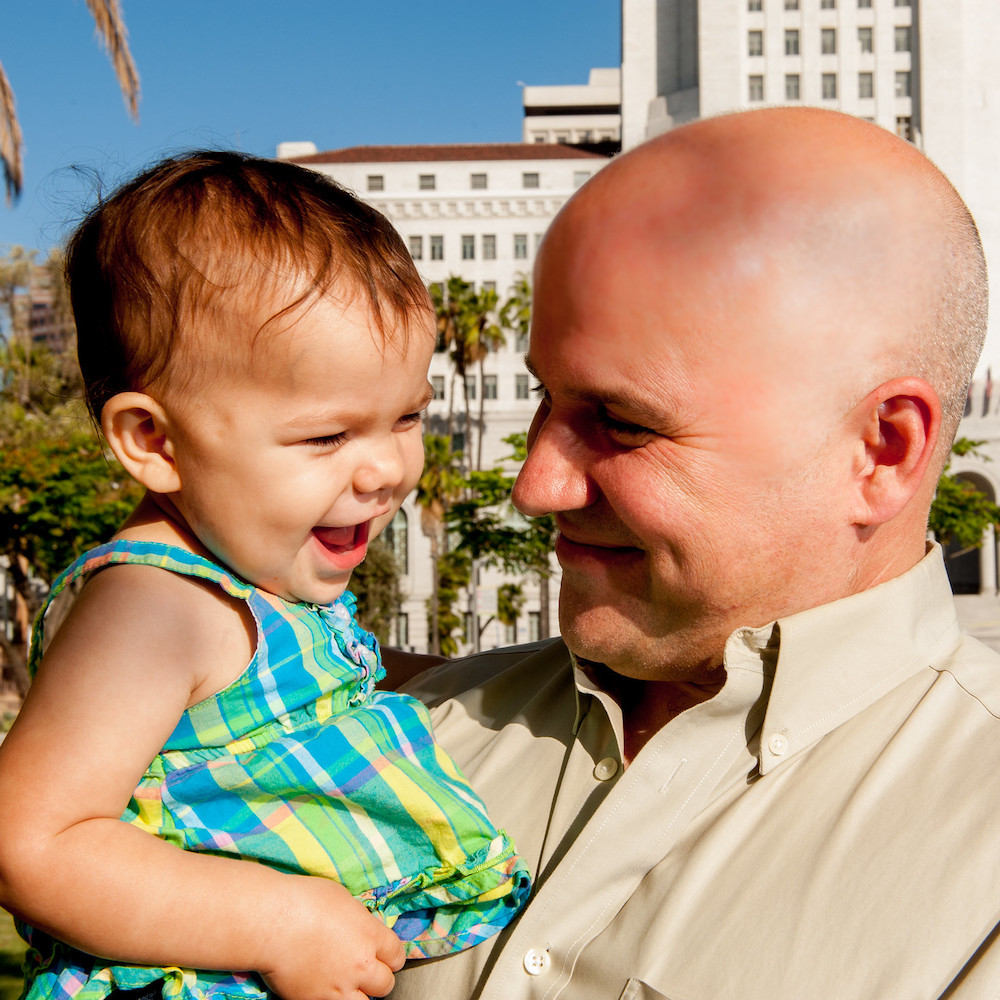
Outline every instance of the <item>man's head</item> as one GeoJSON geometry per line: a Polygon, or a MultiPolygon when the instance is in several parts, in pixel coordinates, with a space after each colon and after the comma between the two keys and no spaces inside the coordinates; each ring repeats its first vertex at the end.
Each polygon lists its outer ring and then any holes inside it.
{"type": "Polygon", "coordinates": [[[696,677],[719,666],[727,634],[857,592],[905,571],[922,556],[927,511],[985,334],[986,280],[978,235],[962,201],[938,171],[912,147],[873,125],[827,111],[782,109],[709,119],[671,132],[621,157],[580,190],[549,230],[536,270],[530,362],[547,392],[529,436],[533,447],[514,494],[527,513],[556,512],[561,532],[557,552],[564,572],[559,619],[572,651],[639,678],[696,677]]]}
{"type": "Polygon", "coordinates": [[[374,328],[384,335],[394,330],[405,332],[411,314],[430,312],[429,297],[398,234],[383,216],[319,173],[290,163],[253,158],[233,151],[202,151],[164,160],[120,188],[91,211],[69,242],[66,267],[78,333],[78,349],[91,412],[99,423],[104,404],[116,393],[131,390],[192,394],[229,364],[243,371],[259,333],[281,331],[280,318],[326,294],[346,303],[357,297],[371,310],[374,328]]]}

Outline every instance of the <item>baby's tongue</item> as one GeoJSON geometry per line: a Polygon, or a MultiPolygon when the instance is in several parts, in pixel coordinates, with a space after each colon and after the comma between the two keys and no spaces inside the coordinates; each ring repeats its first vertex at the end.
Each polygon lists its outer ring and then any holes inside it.
{"type": "Polygon", "coordinates": [[[318,527],[313,529],[315,536],[325,545],[331,547],[340,547],[352,545],[355,539],[356,525],[340,527],[318,527]]]}

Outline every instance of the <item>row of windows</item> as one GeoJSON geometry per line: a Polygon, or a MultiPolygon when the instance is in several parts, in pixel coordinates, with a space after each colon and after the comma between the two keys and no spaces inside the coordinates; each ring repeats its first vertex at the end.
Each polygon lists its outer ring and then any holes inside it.
{"type": "MultiPolygon", "coordinates": [[[[529,374],[519,373],[514,376],[514,398],[520,400],[526,400],[530,398],[529,374]]],[[[493,374],[482,375],[482,386],[483,400],[494,400],[498,398],[498,376],[493,374]]],[[[431,375],[431,384],[435,399],[445,399],[445,375],[431,375]]],[[[465,375],[465,386],[467,395],[470,400],[476,400],[479,382],[476,375],[465,375]]],[[[517,340],[516,349],[522,353],[527,350],[527,337],[519,336],[517,340]]]]}
{"type": "MultiPolygon", "coordinates": [[[[764,10],[763,0],[747,0],[747,9],[752,12],[764,10]]],[[[783,0],[783,6],[785,10],[800,10],[800,0],[783,0]]],[[[836,0],[820,0],[819,9],[836,9],[837,5],[836,0]]],[[[869,9],[873,7],[872,0],[857,0],[857,8],[862,9],[869,9]]],[[[912,0],[894,0],[894,7],[912,7],[912,0]]]]}
{"type": "MultiPolygon", "coordinates": [[[[366,191],[385,191],[385,176],[381,174],[369,174],[366,178],[366,191]]],[[[470,176],[470,190],[484,190],[488,188],[488,175],[484,172],[472,172],[470,176]]],[[[540,174],[536,172],[522,172],[522,189],[538,189],[540,185],[540,174]]],[[[418,174],[418,189],[423,190],[436,190],[436,174],[418,174]]],[[[590,176],[590,172],[579,172],[574,174],[574,182],[577,186],[585,181],[590,176]],[[577,182],[577,177],[582,178],[577,182]]]]}
{"type": "MultiPolygon", "coordinates": [[[[838,77],[836,73],[822,73],[821,78],[821,95],[824,100],[833,100],[838,98],[838,77]]],[[[799,100],[801,96],[801,74],[786,74],[784,78],[785,84],[785,100],[792,101],[799,100]]],[[[748,76],[748,99],[752,102],[764,101],[764,76],[757,74],[748,76]]],[[[874,73],[861,71],[858,75],[858,97],[862,99],[874,98],[874,73]]],[[[901,98],[911,97],[911,71],[896,71],[895,76],[895,96],[901,98]]]]}
{"type": "MultiPolygon", "coordinates": [[[[527,260],[529,255],[529,234],[517,233],[512,235],[512,257],[517,260],[527,260]]],[[[497,260],[497,236],[493,234],[484,234],[479,238],[482,260],[497,260]]],[[[444,235],[432,235],[428,237],[429,260],[445,260],[444,235]]],[[[473,234],[461,235],[461,260],[476,260],[476,247],[477,237],[473,234]]],[[[420,235],[411,235],[408,239],[410,255],[415,260],[422,260],[424,256],[424,237],[420,235]]],[[[534,236],[534,244],[536,254],[544,234],[537,232],[534,236]]]]}
{"type": "MultiPolygon", "coordinates": [[[[894,47],[896,52],[901,53],[912,52],[912,30],[910,25],[894,26],[894,47]]],[[[821,28],[820,33],[820,54],[835,55],[838,50],[837,28],[821,28]]],[[[800,29],[784,29],[784,51],[787,56],[800,55],[800,29]]],[[[760,30],[749,30],[747,37],[748,56],[762,56],[764,52],[764,32],[760,30]]],[[[863,26],[857,29],[858,44],[860,53],[872,53],[874,49],[873,27],[863,26]]]]}

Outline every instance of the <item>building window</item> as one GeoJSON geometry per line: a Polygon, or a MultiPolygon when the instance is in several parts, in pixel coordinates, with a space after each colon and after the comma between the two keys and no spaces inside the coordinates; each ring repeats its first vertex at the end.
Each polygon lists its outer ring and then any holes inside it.
{"type": "Polygon", "coordinates": [[[539,188],[539,174],[536,172],[524,172],[522,175],[522,187],[526,189],[533,188],[539,188]]]}
{"type": "Polygon", "coordinates": [[[896,26],[894,34],[896,52],[911,52],[911,26],[896,26]]]}
{"type": "Polygon", "coordinates": [[[366,182],[366,189],[369,191],[384,191],[384,175],[367,175],[366,182]]]}
{"type": "Polygon", "coordinates": [[[857,5],[859,9],[872,9],[872,0],[858,0],[857,5]]]}
{"type": "Polygon", "coordinates": [[[475,400],[477,397],[476,379],[474,375],[466,375],[465,380],[465,386],[466,398],[470,400],[475,400]]]}
{"type": "Polygon", "coordinates": [[[836,28],[823,28],[821,31],[821,53],[829,55],[837,52],[836,28]]]}
{"type": "Polygon", "coordinates": [[[515,348],[518,353],[524,353],[528,350],[529,342],[529,334],[525,331],[521,331],[519,330],[516,335],[515,348]]]}
{"type": "Polygon", "coordinates": [[[798,29],[786,29],[784,35],[785,55],[792,56],[800,54],[800,34],[798,29]]]}
{"type": "Polygon", "coordinates": [[[496,292],[496,281],[483,281],[482,284],[482,290],[488,292],[496,292]]]}
{"type": "Polygon", "coordinates": [[[483,375],[483,400],[493,400],[497,399],[497,375],[483,375]]]}
{"type": "Polygon", "coordinates": [[[511,645],[516,644],[517,640],[517,624],[516,619],[513,621],[508,623],[504,623],[504,640],[506,644],[511,645]]]}
{"type": "Polygon", "coordinates": [[[762,4],[762,0],[748,0],[747,6],[747,10],[751,12],[757,11],[761,11],[763,9],[762,4]]]}
{"type": "Polygon", "coordinates": [[[496,259],[496,238],[495,234],[486,234],[482,236],[482,254],[484,260],[492,260],[496,259]]]}
{"type": "Polygon", "coordinates": [[[873,97],[873,73],[869,72],[860,72],[858,78],[858,95],[860,99],[869,99],[873,97]]]}
{"type": "Polygon", "coordinates": [[[533,142],[536,144],[542,144],[546,142],[546,135],[543,133],[533,133],[533,142]]]}
{"type": "Polygon", "coordinates": [[[487,173],[472,173],[470,177],[470,188],[479,190],[487,188],[487,173]]]}
{"type": "Polygon", "coordinates": [[[471,644],[473,640],[473,634],[475,626],[475,618],[474,613],[470,611],[466,611],[463,615],[463,639],[466,644],[471,644]]]}
{"type": "Polygon", "coordinates": [[[465,440],[466,440],[464,431],[457,431],[452,434],[452,451],[460,456],[465,451],[465,440]]]}
{"type": "Polygon", "coordinates": [[[897,71],[895,74],[895,96],[898,98],[906,98],[911,96],[911,75],[909,71],[897,71]]]}
{"type": "Polygon", "coordinates": [[[541,639],[541,615],[540,611],[528,611],[528,641],[533,642],[541,639]]]}
{"type": "Polygon", "coordinates": [[[835,73],[823,73],[821,80],[822,99],[827,100],[837,99],[837,77],[835,73]]]}
{"type": "Polygon", "coordinates": [[[820,5],[820,9],[836,9],[836,0],[821,0],[820,5]]]}
{"type": "Polygon", "coordinates": [[[534,234],[534,251],[537,256],[539,251],[544,237],[544,233],[539,233],[534,234]]]}
{"type": "Polygon", "coordinates": [[[430,260],[444,260],[443,235],[432,235],[430,238],[430,260]]]}
{"type": "Polygon", "coordinates": [[[789,10],[795,11],[799,10],[799,0],[784,0],[784,8],[786,11],[789,10]]]}
{"type": "Polygon", "coordinates": [[[785,79],[785,99],[791,101],[800,100],[800,78],[799,74],[786,74],[785,79]]]}
{"type": "Polygon", "coordinates": [[[573,176],[573,185],[575,189],[583,185],[591,176],[591,171],[574,171],[573,176]]]}
{"type": "Polygon", "coordinates": [[[523,374],[515,374],[515,398],[519,400],[526,400],[530,398],[529,381],[529,375],[523,374]]]}
{"type": "Polygon", "coordinates": [[[527,234],[514,234],[513,239],[513,253],[514,259],[527,259],[528,255],[528,245],[527,234]]]}
{"type": "Polygon", "coordinates": [[[403,612],[399,612],[396,617],[396,647],[402,649],[408,649],[409,645],[409,618],[407,613],[403,612]]]}
{"type": "Polygon", "coordinates": [[[423,236],[410,236],[408,240],[410,254],[413,260],[421,260],[423,256],[423,236]]]}
{"type": "Polygon", "coordinates": [[[862,54],[873,53],[873,28],[869,26],[858,28],[858,33],[859,49],[862,54]]]}
{"type": "Polygon", "coordinates": [[[764,79],[762,75],[751,75],[748,79],[748,101],[763,101],[764,79]]]}
{"type": "Polygon", "coordinates": [[[911,7],[911,0],[894,0],[894,7],[911,7]]]}
{"type": "Polygon", "coordinates": [[[475,259],[475,239],[474,235],[462,235],[461,240],[461,256],[463,260],[471,260],[475,259]]]}
{"type": "Polygon", "coordinates": [[[436,176],[433,174],[420,174],[418,180],[418,185],[420,190],[436,190],[436,176]]]}
{"type": "Polygon", "coordinates": [[[752,30],[748,32],[748,56],[763,56],[763,31],[759,30],[752,30]]]}
{"type": "Polygon", "coordinates": [[[382,537],[392,552],[399,572],[405,576],[408,572],[408,518],[405,510],[399,509],[396,514],[384,530],[382,537]]]}
{"type": "Polygon", "coordinates": [[[896,135],[908,141],[913,141],[913,135],[912,120],[910,116],[896,116],[896,135]]]}
{"type": "Polygon", "coordinates": [[[443,375],[432,375],[430,379],[434,399],[445,399],[445,379],[443,375]]]}

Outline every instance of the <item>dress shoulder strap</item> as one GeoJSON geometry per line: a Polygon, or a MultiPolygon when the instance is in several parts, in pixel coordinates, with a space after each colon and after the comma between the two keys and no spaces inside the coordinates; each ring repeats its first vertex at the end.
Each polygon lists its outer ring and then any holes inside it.
{"type": "Polygon", "coordinates": [[[256,588],[237,577],[224,567],[178,546],[158,542],[115,540],[87,551],[61,573],[53,583],[35,619],[28,659],[28,672],[33,678],[41,658],[45,616],[53,600],[69,585],[86,575],[111,565],[122,564],[150,565],[183,575],[194,577],[215,583],[229,595],[246,601],[256,588]]]}

